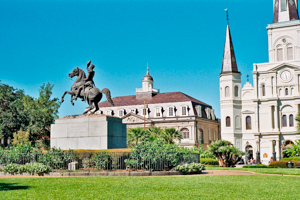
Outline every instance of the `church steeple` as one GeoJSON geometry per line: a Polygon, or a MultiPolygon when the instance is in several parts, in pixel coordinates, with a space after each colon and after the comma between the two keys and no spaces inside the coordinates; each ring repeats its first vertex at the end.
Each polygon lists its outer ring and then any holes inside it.
{"type": "Polygon", "coordinates": [[[225,42],[223,58],[221,73],[231,72],[235,72],[239,73],[238,70],[235,55],[232,40],[231,36],[230,31],[228,20],[228,15],[227,18],[227,26],[225,42]]]}
{"type": "Polygon", "coordinates": [[[273,23],[283,22],[288,21],[299,20],[298,10],[297,5],[297,0],[273,0],[274,6],[273,23]]]}

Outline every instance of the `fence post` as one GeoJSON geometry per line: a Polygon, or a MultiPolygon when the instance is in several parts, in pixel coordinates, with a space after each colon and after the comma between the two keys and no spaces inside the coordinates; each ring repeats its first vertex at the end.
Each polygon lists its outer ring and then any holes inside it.
{"type": "Polygon", "coordinates": [[[106,154],[107,158],[107,174],[108,172],[108,153],[106,151],[107,156],[106,154]]]}

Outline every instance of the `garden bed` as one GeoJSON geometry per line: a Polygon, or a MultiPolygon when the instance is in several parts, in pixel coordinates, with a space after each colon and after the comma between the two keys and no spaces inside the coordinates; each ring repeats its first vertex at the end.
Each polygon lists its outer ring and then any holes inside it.
{"type": "Polygon", "coordinates": [[[15,176],[36,176],[55,177],[73,177],[92,176],[168,176],[179,175],[183,175],[183,173],[175,171],[153,171],[155,172],[144,171],[138,170],[140,171],[134,171],[128,172],[130,171],[106,172],[53,172],[40,174],[36,174],[32,175],[28,173],[17,174],[13,174],[13,175],[8,173],[0,172],[0,175],[15,176]]]}

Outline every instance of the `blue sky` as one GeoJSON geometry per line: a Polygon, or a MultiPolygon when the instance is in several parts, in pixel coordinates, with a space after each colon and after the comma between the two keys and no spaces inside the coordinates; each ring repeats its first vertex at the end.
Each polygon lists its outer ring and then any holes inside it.
{"type": "MultiPolygon", "coordinates": [[[[135,95],[135,88],[141,88],[141,81],[146,72],[147,61],[149,63],[150,73],[154,79],[154,87],[160,89],[162,93],[180,91],[211,105],[216,111],[216,115],[220,118],[219,89],[219,75],[221,68],[226,29],[226,17],[225,8],[229,9],[230,26],[238,67],[242,74],[242,85],[246,83],[246,75],[251,73],[254,63],[268,62],[267,34],[266,25],[272,23],[273,9],[273,0],[173,0],[149,0],[143,1],[125,0],[121,1],[83,0],[42,0],[0,0],[0,22],[1,26],[0,49],[1,70],[0,78],[2,82],[24,90],[29,95],[37,97],[40,85],[49,82],[54,85],[53,92],[53,97],[61,97],[65,90],[69,90],[73,82],[68,78],[68,74],[77,66],[85,69],[86,62],[91,59],[95,66],[95,85],[101,89],[110,88],[113,97],[128,95],[135,95]]],[[[59,110],[59,117],[72,114],[81,114],[86,106],[83,102],[77,101],[73,107],[70,103],[70,96],[66,96],[65,101],[59,110]]]]}

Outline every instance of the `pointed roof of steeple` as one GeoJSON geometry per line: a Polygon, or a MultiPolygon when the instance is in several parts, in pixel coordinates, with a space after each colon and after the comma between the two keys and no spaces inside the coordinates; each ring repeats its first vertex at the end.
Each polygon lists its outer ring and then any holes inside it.
{"type": "Polygon", "coordinates": [[[149,66],[147,62],[147,72],[145,76],[143,77],[143,81],[153,81],[153,79],[151,75],[149,73],[149,66]]]}
{"type": "Polygon", "coordinates": [[[227,21],[227,26],[225,42],[223,58],[221,73],[230,72],[238,72],[239,74],[238,70],[235,55],[232,40],[230,32],[229,24],[227,21]]]}
{"type": "Polygon", "coordinates": [[[288,21],[299,20],[298,10],[297,7],[297,0],[274,0],[274,10],[273,19],[273,23],[283,22],[288,21]]]}

